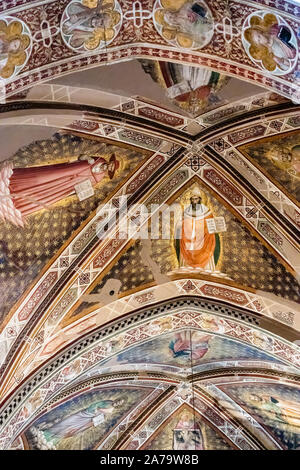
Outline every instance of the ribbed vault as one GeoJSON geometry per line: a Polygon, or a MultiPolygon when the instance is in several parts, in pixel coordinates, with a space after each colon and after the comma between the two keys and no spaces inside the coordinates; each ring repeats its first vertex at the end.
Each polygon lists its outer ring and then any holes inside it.
{"type": "Polygon", "coordinates": [[[140,12],[139,22],[130,0],[72,0],[39,2],[7,0],[0,5],[0,41],[4,49],[0,72],[5,99],[0,105],[0,135],[4,148],[0,160],[0,449],[76,449],[111,450],[218,449],[222,450],[299,449],[299,299],[299,220],[299,160],[300,136],[298,51],[300,25],[295,2],[148,0],[133,3],[140,12]],[[190,209],[192,195],[200,197],[212,225],[205,236],[214,244],[207,262],[193,264],[176,237],[180,216],[190,209]],[[198,29],[205,19],[205,30],[199,38],[193,28],[185,32],[182,18],[190,8],[198,29]],[[267,51],[254,43],[257,31],[271,35],[277,46],[267,51]],[[171,26],[177,14],[182,22],[171,26]]]}

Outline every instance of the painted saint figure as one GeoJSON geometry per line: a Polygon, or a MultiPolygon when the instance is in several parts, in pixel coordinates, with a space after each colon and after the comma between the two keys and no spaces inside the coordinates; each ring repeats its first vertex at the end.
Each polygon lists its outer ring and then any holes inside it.
{"type": "Polygon", "coordinates": [[[17,38],[8,39],[5,34],[1,33],[0,34],[0,59],[1,63],[2,61],[7,59],[9,54],[17,53],[21,50],[22,42],[21,44],[21,39],[17,38]]]}
{"type": "Polygon", "coordinates": [[[196,188],[192,194],[190,200],[191,204],[184,210],[183,219],[177,225],[175,229],[175,248],[178,260],[181,267],[185,267],[200,268],[205,270],[214,271],[219,257],[219,239],[218,235],[209,233],[206,221],[214,216],[208,207],[202,203],[201,192],[196,188]]]}
{"type": "Polygon", "coordinates": [[[59,201],[75,192],[74,186],[87,180],[94,186],[107,176],[112,180],[120,164],[113,153],[108,162],[103,157],[81,157],[77,162],[25,168],[12,168],[12,164],[8,163],[0,172],[0,218],[10,221],[16,225],[24,226],[24,217],[52,204],[59,201]]]}
{"type": "Polygon", "coordinates": [[[104,421],[106,416],[112,414],[115,409],[123,405],[125,400],[121,399],[115,401],[111,400],[103,400],[95,403],[83,410],[77,412],[65,418],[53,425],[49,427],[45,425],[40,426],[40,427],[47,439],[62,439],[74,436],[96,425],[95,422],[95,418],[103,418],[99,420],[99,424],[104,421]]]}
{"type": "Polygon", "coordinates": [[[173,432],[173,450],[204,450],[203,439],[201,429],[199,425],[192,414],[187,412],[183,412],[173,432]]]}
{"type": "Polygon", "coordinates": [[[8,79],[16,72],[20,72],[20,71],[26,63],[30,53],[31,40],[30,33],[28,26],[17,19],[14,20],[9,17],[3,17],[0,21],[0,77],[4,79],[8,79]]]}
{"type": "Polygon", "coordinates": [[[30,44],[29,36],[20,34],[9,37],[7,33],[1,31],[1,20],[0,22],[0,74],[2,78],[8,78],[12,75],[14,71],[16,66],[22,66],[25,62],[27,56],[25,50],[30,44]]]}
{"type": "Polygon", "coordinates": [[[167,94],[170,98],[174,98],[177,103],[181,107],[196,116],[203,108],[216,105],[221,102],[221,101],[215,93],[215,90],[222,81],[220,79],[220,74],[216,73],[204,68],[176,64],[176,71],[182,71],[182,79],[179,83],[174,85],[167,90],[167,94]]]}
{"type": "Polygon", "coordinates": [[[208,17],[208,11],[200,2],[194,1],[188,1],[177,11],[166,11],[164,15],[164,19],[166,23],[172,27],[176,28],[178,32],[187,34],[192,36],[196,43],[198,39],[202,40],[202,37],[211,31],[213,27],[213,20],[208,17]]]}
{"type": "Polygon", "coordinates": [[[204,335],[199,338],[192,335],[190,331],[187,330],[182,332],[176,333],[174,338],[169,345],[169,349],[171,353],[174,358],[183,357],[195,361],[200,359],[208,352],[209,346],[209,342],[212,337],[208,335],[204,335]]]}
{"type": "Polygon", "coordinates": [[[286,423],[299,429],[300,423],[300,405],[292,401],[287,400],[280,397],[274,397],[270,395],[265,394],[259,395],[255,393],[251,393],[249,398],[252,404],[258,408],[264,410],[268,414],[271,419],[276,419],[282,423],[286,423]]]}
{"type": "Polygon", "coordinates": [[[147,60],[140,61],[145,72],[150,74],[152,79],[162,87],[167,89],[166,92],[167,97],[173,101],[173,103],[192,115],[194,117],[198,116],[201,112],[208,111],[222,104],[224,100],[218,92],[227,84],[230,78],[205,68],[168,62],[160,61],[155,62],[147,60]]]}
{"type": "Polygon", "coordinates": [[[291,65],[291,61],[295,59],[297,55],[297,50],[291,41],[292,35],[289,29],[285,25],[274,24],[267,30],[259,25],[255,25],[245,31],[245,37],[247,41],[251,43],[250,53],[254,59],[263,58],[258,56],[255,49],[261,49],[265,57],[268,53],[281,70],[285,71],[289,69],[291,65]]]}
{"type": "Polygon", "coordinates": [[[294,176],[300,177],[300,145],[296,143],[292,148],[277,146],[274,145],[267,153],[266,156],[272,160],[276,166],[286,170],[290,174],[294,176]]]}
{"type": "Polygon", "coordinates": [[[92,39],[94,31],[99,28],[108,29],[111,27],[112,19],[109,11],[114,6],[114,2],[108,3],[102,6],[102,0],[100,0],[95,8],[90,8],[78,2],[71,3],[67,10],[69,17],[64,23],[62,27],[62,30],[64,34],[73,36],[70,40],[70,45],[75,48],[79,48],[88,40],[92,39]]]}
{"type": "Polygon", "coordinates": [[[196,67],[183,65],[181,66],[183,81],[189,85],[190,89],[180,94],[176,95],[176,99],[179,101],[186,101],[188,97],[187,94],[194,91],[193,98],[196,100],[203,100],[210,95],[212,86],[217,83],[220,76],[218,73],[212,72],[210,70],[200,67],[196,67]]]}
{"type": "Polygon", "coordinates": [[[295,145],[291,150],[291,158],[290,160],[293,173],[294,174],[300,176],[300,145],[295,145]]]}

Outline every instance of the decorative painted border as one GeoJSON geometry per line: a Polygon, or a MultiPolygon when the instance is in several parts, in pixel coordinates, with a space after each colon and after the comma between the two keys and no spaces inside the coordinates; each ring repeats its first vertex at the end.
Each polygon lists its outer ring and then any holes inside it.
{"type": "Polygon", "coordinates": [[[40,406],[53,397],[55,393],[61,392],[69,383],[66,373],[66,368],[74,367],[74,363],[80,359],[80,374],[90,369],[102,360],[128,347],[150,338],[156,337],[162,333],[185,329],[189,327],[203,331],[217,333],[232,338],[257,347],[258,338],[260,338],[262,349],[288,364],[300,365],[300,351],[298,347],[266,332],[240,321],[227,318],[221,311],[217,314],[199,312],[199,310],[176,305],[176,300],[161,308],[155,307],[150,307],[148,315],[141,313],[134,322],[129,316],[127,326],[125,320],[113,325],[100,329],[97,334],[93,333],[87,338],[83,339],[61,355],[57,355],[37,373],[22,386],[20,390],[6,405],[1,417],[2,424],[0,442],[1,448],[7,448],[26,424],[27,420],[26,406],[30,406],[32,418],[38,413],[38,409],[34,409],[34,405],[29,403],[31,395],[39,389],[39,393],[41,400],[40,406]],[[112,351],[110,342],[113,337],[116,348],[112,351]],[[152,320],[151,316],[156,314],[161,314],[152,320]],[[208,321],[209,317],[215,321],[208,321]],[[168,318],[167,325],[164,320],[168,318]],[[159,322],[159,316],[163,318],[159,322]]]}
{"type": "MultiPolygon", "coordinates": [[[[177,61],[188,64],[196,64],[202,66],[261,85],[285,96],[297,98],[300,89],[294,82],[294,76],[293,72],[282,77],[266,74],[252,63],[241,44],[240,31],[243,21],[252,13],[260,9],[266,9],[278,14],[297,32],[299,25],[298,7],[282,0],[248,2],[233,0],[229,10],[217,0],[210,0],[209,7],[213,13],[216,26],[214,32],[214,46],[210,43],[198,52],[170,46],[155,29],[151,15],[153,8],[153,1],[144,2],[143,7],[149,17],[141,19],[141,23],[137,29],[131,1],[125,0],[119,1],[123,14],[123,24],[119,34],[107,48],[99,53],[88,52],[80,54],[76,54],[65,46],[59,33],[60,29],[59,19],[68,4],[67,0],[55,1],[50,0],[33,5],[35,17],[42,16],[48,23],[50,39],[56,41],[55,53],[50,54],[48,63],[45,64],[45,48],[49,54],[49,45],[37,42],[31,61],[28,66],[15,80],[6,82],[6,95],[10,96],[42,81],[78,70],[109,63],[116,63],[129,58],[143,58],[148,57],[152,59],[177,61]],[[234,34],[228,40],[228,28],[222,28],[224,17],[232,26],[237,23],[239,27],[233,26],[234,34]]],[[[16,1],[10,4],[21,7],[13,11],[9,11],[25,22],[29,22],[31,11],[31,5],[24,6],[16,1]]],[[[40,22],[31,22],[32,35],[36,38],[38,34],[42,35],[40,22]]],[[[6,0],[4,4],[9,5],[6,0]]]]}

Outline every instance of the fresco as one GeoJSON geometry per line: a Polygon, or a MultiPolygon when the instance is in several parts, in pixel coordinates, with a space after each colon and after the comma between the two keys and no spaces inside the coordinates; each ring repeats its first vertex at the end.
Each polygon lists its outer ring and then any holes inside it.
{"type": "Polygon", "coordinates": [[[106,144],[102,141],[92,140],[75,135],[58,133],[52,139],[34,142],[28,146],[22,148],[10,159],[3,163],[0,169],[0,285],[1,308],[0,321],[4,317],[34,279],[74,232],[112,192],[141,162],[141,154],[129,149],[106,144]],[[90,182],[87,196],[80,186],[90,182]]]}
{"type": "Polygon", "coordinates": [[[190,49],[200,49],[207,45],[212,39],[214,32],[214,19],[211,11],[205,2],[201,0],[196,1],[184,0],[157,0],[154,5],[154,13],[153,17],[155,26],[159,34],[172,45],[190,49]]]}
{"type": "Polygon", "coordinates": [[[92,51],[100,49],[111,43],[117,35],[122,25],[122,11],[117,0],[72,0],[68,5],[62,16],[61,25],[62,36],[67,46],[73,49],[77,52],[92,51]]]}
{"type": "Polygon", "coordinates": [[[294,32],[285,20],[280,16],[270,12],[262,11],[258,11],[251,14],[246,20],[244,24],[242,38],[243,45],[251,60],[258,66],[264,70],[276,75],[283,75],[287,74],[295,67],[298,57],[298,46],[296,37],[294,32]]]}
{"type": "Polygon", "coordinates": [[[202,432],[199,424],[195,419],[192,413],[185,412],[181,414],[178,421],[175,425],[175,429],[173,429],[173,450],[204,450],[204,441],[202,432]]]}
{"type": "Polygon", "coordinates": [[[230,446],[224,438],[212,428],[193,410],[189,407],[184,406],[174,413],[159,429],[142,448],[144,450],[223,450],[232,450],[230,446]]]}
{"type": "Polygon", "coordinates": [[[170,102],[192,117],[196,117],[217,107],[225,104],[225,100],[219,96],[219,91],[230,81],[229,77],[202,67],[195,67],[176,63],[144,60],[140,60],[145,72],[150,74],[152,79],[161,86],[166,89],[166,95],[170,102]]]}
{"type": "Polygon", "coordinates": [[[275,182],[280,184],[286,191],[300,201],[300,131],[293,131],[292,132],[281,134],[244,145],[239,148],[243,154],[261,167],[275,182]]]}
{"type": "Polygon", "coordinates": [[[150,388],[133,388],[124,386],[124,387],[107,388],[85,393],[62,404],[41,417],[26,431],[26,437],[31,449],[37,449],[50,450],[54,449],[61,450],[90,450],[94,448],[116,424],[120,422],[128,413],[131,410],[145,398],[151,390],[150,388]]]}
{"type": "MultiPolygon", "coordinates": [[[[101,363],[100,368],[106,368],[128,365],[139,364],[160,365],[162,369],[193,367],[198,370],[204,365],[220,361],[264,361],[272,363],[281,363],[278,360],[258,349],[230,339],[200,331],[186,330],[174,333],[167,333],[168,325],[168,318],[163,320],[166,331],[164,335],[160,336],[124,351],[106,361],[101,363]]],[[[222,320],[217,324],[213,319],[213,325],[209,325],[216,331],[222,332],[222,320]]],[[[114,348],[114,339],[110,347],[114,348]]]]}
{"type": "Polygon", "coordinates": [[[179,215],[179,220],[175,220],[174,237],[174,243],[177,257],[180,267],[200,268],[206,271],[214,271],[218,262],[220,254],[220,240],[218,234],[209,232],[209,223],[215,220],[210,208],[205,205],[203,200],[204,196],[198,187],[194,187],[190,194],[189,201],[179,215]]]}
{"type": "MultiPolygon", "coordinates": [[[[298,34],[299,22],[299,12],[294,1],[286,12],[282,7],[273,8],[264,0],[265,7],[258,11],[255,1],[250,5],[238,0],[232,6],[227,0],[221,3],[217,0],[145,0],[141,1],[95,0],[68,0],[43,4],[38,7],[38,15],[35,4],[24,7],[26,0],[18,0],[22,2],[18,15],[30,28],[34,44],[29,60],[26,65],[26,72],[30,77],[31,86],[44,80],[65,75],[68,70],[73,72],[109,62],[126,60],[132,57],[181,62],[185,53],[185,62],[199,65],[225,74],[227,68],[232,76],[264,86],[264,72],[269,73],[268,86],[275,94],[279,91],[287,98],[296,97],[297,93],[294,83],[297,73],[293,76],[298,55],[295,39],[298,34]],[[66,64],[66,70],[60,67],[61,61],[66,64]],[[37,15],[37,21],[31,21],[37,15]],[[257,25],[263,30],[257,31],[257,25]],[[250,24],[253,17],[255,24],[250,24]],[[249,64],[253,70],[249,72],[249,64]],[[98,58],[94,54],[101,54],[98,58]],[[142,43],[145,47],[140,49],[142,43]]],[[[23,91],[26,84],[21,77],[14,81],[14,86],[7,85],[6,89],[10,96],[23,91]]]]}
{"type": "MultiPolygon", "coordinates": [[[[194,192],[199,190],[201,197],[201,203],[207,207],[215,219],[220,221],[220,229],[216,224],[214,249],[209,250],[209,243],[207,239],[206,255],[213,253],[215,267],[214,270],[221,274],[226,276],[241,285],[272,292],[282,296],[289,296],[291,300],[299,301],[299,286],[296,280],[262,244],[243,223],[239,220],[216,198],[210,192],[205,186],[198,182],[186,188],[173,204],[179,204],[184,211],[189,207],[194,192]],[[269,273],[266,278],[265,272],[269,273]]],[[[176,240],[172,240],[171,247],[168,240],[152,240],[152,248],[155,261],[159,263],[163,262],[162,272],[166,272],[166,268],[172,264],[180,268],[180,261],[176,255],[176,240]],[[155,256],[155,249],[161,250],[159,256],[155,256]]],[[[176,213],[174,217],[176,223],[176,213]]],[[[179,270],[175,268],[176,273],[179,270]]]]}
{"type": "Polygon", "coordinates": [[[21,71],[22,68],[26,65],[31,53],[31,43],[32,43],[30,30],[24,22],[13,17],[1,17],[0,22],[0,77],[3,79],[11,78],[21,71]]]}
{"type": "MultiPolygon", "coordinates": [[[[216,259],[215,268],[220,274],[228,277],[239,285],[263,290],[296,302],[300,302],[300,291],[298,281],[258,239],[223,205],[199,182],[197,186],[201,192],[203,204],[208,207],[213,215],[224,219],[226,226],[226,231],[218,234],[216,246],[216,259]]],[[[96,281],[89,294],[97,294],[101,291],[108,279],[117,279],[121,280],[120,296],[142,286],[148,286],[154,282],[154,277],[150,268],[144,264],[141,254],[144,245],[137,239],[123,254],[107,274],[96,281]]],[[[174,225],[174,218],[171,213],[171,239],[151,239],[151,258],[160,268],[161,273],[169,276],[180,269],[180,260],[177,255],[173,229],[174,225]]],[[[194,185],[188,188],[174,201],[183,209],[189,205],[194,185]]],[[[74,317],[82,313],[87,309],[92,310],[97,304],[93,302],[89,303],[84,301],[78,305],[71,314],[74,317]]]]}
{"type": "Polygon", "coordinates": [[[280,444],[286,449],[300,450],[300,389],[281,384],[261,384],[249,383],[244,385],[231,385],[223,386],[222,389],[224,391],[257,420],[269,431],[270,431],[280,444]]]}
{"type": "MultiPolygon", "coordinates": [[[[81,201],[85,195],[80,194],[81,190],[80,185],[89,182],[94,186],[101,182],[105,177],[114,178],[116,172],[120,167],[120,162],[113,153],[107,161],[104,157],[79,156],[78,161],[69,163],[62,163],[51,165],[44,165],[36,167],[18,168],[13,168],[13,162],[6,162],[1,172],[1,183],[2,189],[8,197],[2,199],[1,203],[0,214],[2,220],[11,222],[15,225],[24,227],[26,220],[26,216],[38,212],[43,208],[47,209],[51,209],[53,204],[77,192],[81,201]]],[[[91,185],[86,185],[88,191],[91,185]]]]}

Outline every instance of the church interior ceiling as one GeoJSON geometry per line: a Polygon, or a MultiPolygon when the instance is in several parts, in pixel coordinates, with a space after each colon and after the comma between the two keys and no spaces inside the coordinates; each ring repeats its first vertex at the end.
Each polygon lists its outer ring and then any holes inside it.
{"type": "Polygon", "coordinates": [[[0,450],[172,450],[300,450],[300,306],[300,206],[300,6],[296,0],[137,0],[8,0],[0,3],[0,289],[0,450]]]}

